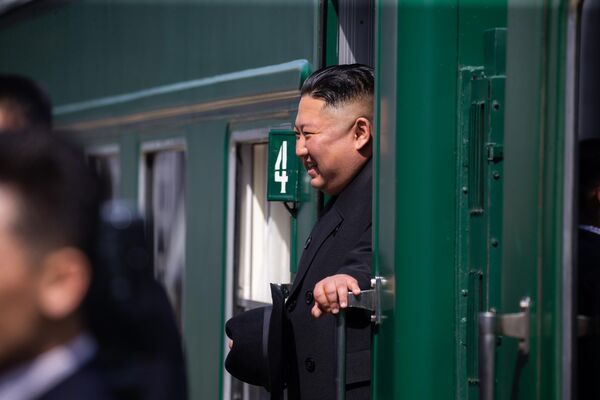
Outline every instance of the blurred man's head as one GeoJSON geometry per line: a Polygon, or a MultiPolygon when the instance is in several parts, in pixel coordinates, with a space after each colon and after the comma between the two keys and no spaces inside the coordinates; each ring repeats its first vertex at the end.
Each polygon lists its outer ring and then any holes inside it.
{"type": "Polygon", "coordinates": [[[374,76],[372,68],[364,65],[354,64],[328,67],[315,72],[305,81],[301,89],[301,97],[294,129],[297,134],[296,153],[301,159],[310,177],[312,186],[330,195],[336,195],[346,186],[372,155],[373,115],[374,76]]]}
{"type": "Polygon", "coordinates": [[[52,136],[28,133],[0,135],[0,255],[0,364],[0,371],[32,358],[44,351],[69,341],[82,331],[84,325],[81,310],[92,276],[90,255],[94,245],[98,214],[97,185],[94,176],[86,166],[83,154],[79,150],[52,136]]]}
{"type": "Polygon", "coordinates": [[[41,88],[33,81],[23,76],[8,74],[0,74],[0,132],[15,132],[33,129],[46,132],[50,130],[52,123],[52,115],[51,104],[47,96],[41,88]]]}
{"type": "Polygon", "coordinates": [[[588,139],[580,142],[579,167],[579,204],[580,224],[589,225],[600,226],[600,139],[588,139]]]}

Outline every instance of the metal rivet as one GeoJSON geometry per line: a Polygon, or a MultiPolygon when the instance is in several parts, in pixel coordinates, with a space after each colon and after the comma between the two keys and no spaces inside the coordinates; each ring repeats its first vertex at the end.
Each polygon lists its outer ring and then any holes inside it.
{"type": "Polygon", "coordinates": [[[464,193],[468,193],[468,188],[465,186],[462,187],[462,192],[464,193]]]}
{"type": "Polygon", "coordinates": [[[463,297],[469,296],[468,295],[468,290],[464,289],[460,291],[462,292],[461,293],[463,297]]]}
{"type": "Polygon", "coordinates": [[[494,171],[492,177],[493,175],[493,179],[498,180],[500,177],[500,173],[496,171],[494,171]]]}
{"type": "Polygon", "coordinates": [[[497,247],[499,243],[497,239],[496,238],[492,238],[491,240],[491,244],[493,247],[497,247]]]}

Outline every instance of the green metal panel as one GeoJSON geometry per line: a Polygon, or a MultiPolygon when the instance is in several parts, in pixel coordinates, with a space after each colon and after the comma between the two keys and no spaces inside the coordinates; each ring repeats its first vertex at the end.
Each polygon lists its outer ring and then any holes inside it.
{"type": "Polygon", "coordinates": [[[324,55],[323,66],[338,65],[338,41],[339,27],[338,4],[337,0],[325,0],[323,6],[325,8],[324,45],[324,55]]]}
{"type": "Polygon", "coordinates": [[[505,28],[488,30],[484,34],[484,58],[480,60],[486,66],[461,68],[459,82],[461,87],[459,117],[459,159],[457,195],[459,199],[458,269],[457,280],[460,292],[457,317],[459,327],[458,368],[458,398],[478,399],[479,393],[478,313],[489,310],[491,304],[498,304],[499,295],[501,263],[502,201],[504,85],[505,28]]]}
{"type": "Polygon", "coordinates": [[[138,194],[139,164],[139,160],[140,150],[139,150],[137,137],[133,135],[124,135],[119,138],[120,150],[119,154],[121,171],[121,186],[120,191],[122,198],[127,199],[137,204],[138,194]]]}
{"type": "Polygon", "coordinates": [[[472,351],[477,342],[475,316],[488,302],[487,280],[500,262],[500,211],[492,218],[482,215],[482,211],[501,207],[501,167],[498,163],[503,121],[493,102],[501,105],[503,84],[500,80],[503,53],[493,51],[497,43],[489,37],[487,44],[485,30],[506,25],[506,5],[505,1],[475,2],[401,2],[397,5],[383,1],[378,4],[377,107],[379,137],[376,144],[376,205],[374,213],[379,226],[375,234],[376,271],[388,279],[388,287],[383,299],[385,318],[375,338],[375,377],[374,392],[377,398],[410,398],[429,399],[452,398],[478,398],[476,352],[466,352],[467,341],[472,351]],[[470,175],[462,170],[469,167],[469,142],[480,142],[470,156],[477,166],[470,175]],[[472,220],[464,232],[460,228],[461,212],[472,220]],[[477,268],[470,269],[465,259],[478,259],[477,268]],[[495,160],[488,161],[488,153],[496,151],[495,160]]]}
{"type": "MultiPolygon", "coordinates": [[[[76,103],[86,100],[139,91],[148,88],[270,65],[275,65],[297,59],[313,60],[318,42],[315,25],[319,4],[319,0],[248,1],[227,0],[219,1],[208,0],[168,1],[163,0],[131,1],[110,0],[106,1],[84,0],[46,7],[42,4],[34,5],[29,14],[26,9],[15,18],[0,17],[0,72],[10,71],[30,75],[45,84],[56,105],[76,103]]],[[[216,98],[224,93],[216,87],[213,92],[207,92],[204,98],[216,98]]]]}
{"type": "Polygon", "coordinates": [[[376,336],[374,390],[375,397],[381,399],[443,399],[452,397],[456,390],[455,319],[455,233],[456,229],[455,172],[457,45],[458,37],[457,2],[401,1],[399,3],[379,2],[377,13],[378,22],[377,89],[378,136],[376,160],[376,231],[377,271],[388,279],[383,311],[384,319],[376,336]]]}
{"type": "Polygon", "coordinates": [[[184,332],[186,353],[189,369],[190,399],[216,399],[220,397],[222,368],[222,344],[224,320],[223,314],[224,302],[222,283],[224,279],[226,200],[226,171],[223,167],[227,161],[222,150],[226,148],[226,123],[219,121],[186,128],[187,160],[186,194],[187,198],[187,219],[186,268],[184,284],[184,332]],[[207,186],[211,186],[212,195],[208,195],[207,186]]]}
{"type": "Polygon", "coordinates": [[[527,7],[511,2],[508,21],[505,150],[504,225],[501,299],[498,312],[514,312],[521,297],[528,296],[532,297],[531,338],[531,351],[525,363],[518,362],[515,340],[505,339],[499,347],[497,398],[562,399],[562,371],[561,355],[563,350],[561,333],[562,315],[561,280],[562,260],[563,148],[565,48],[566,17],[565,4],[543,1],[530,1],[527,7]]]}

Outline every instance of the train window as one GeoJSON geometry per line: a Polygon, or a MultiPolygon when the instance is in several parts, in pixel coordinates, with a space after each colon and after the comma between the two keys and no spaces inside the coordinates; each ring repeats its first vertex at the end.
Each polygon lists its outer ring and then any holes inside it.
{"type": "Polygon", "coordinates": [[[374,0],[338,0],[338,7],[339,24],[338,41],[338,60],[339,64],[343,64],[360,63],[372,66],[374,65],[374,26],[375,16],[374,0]]]}
{"type": "Polygon", "coordinates": [[[119,189],[120,183],[120,164],[119,150],[118,146],[109,145],[107,146],[101,146],[92,148],[87,151],[87,155],[88,161],[102,179],[104,185],[103,192],[103,201],[111,200],[119,198],[120,193],[119,189]]]}
{"type": "Polygon", "coordinates": [[[266,195],[267,143],[241,144],[238,148],[238,205],[237,209],[239,214],[238,225],[239,230],[238,247],[237,280],[236,285],[238,305],[244,308],[252,308],[255,303],[271,304],[271,298],[269,282],[286,283],[290,280],[289,266],[290,258],[290,215],[281,203],[273,202],[267,202],[266,195]]]}
{"type": "Polygon", "coordinates": [[[185,267],[185,250],[186,232],[185,209],[185,144],[180,141],[167,141],[146,143],[142,146],[140,190],[140,208],[144,213],[149,227],[151,240],[153,244],[153,255],[155,276],[164,286],[174,309],[180,328],[182,323],[183,278],[185,267]]]}
{"type": "MultiPolygon", "coordinates": [[[[267,187],[267,142],[268,132],[265,128],[250,131],[234,132],[230,141],[229,168],[229,184],[228,261],[227,318],[246,310],[272,303],[269,283],[290,283],[290,269],[291,217],[282,203],[266,201],[267,187]]],[[[225,380],[224,391],[224,398],[240,400],[255,400],[270,399],[269,393],[263,388],[245,384],[235,379],[225,380]]]]}

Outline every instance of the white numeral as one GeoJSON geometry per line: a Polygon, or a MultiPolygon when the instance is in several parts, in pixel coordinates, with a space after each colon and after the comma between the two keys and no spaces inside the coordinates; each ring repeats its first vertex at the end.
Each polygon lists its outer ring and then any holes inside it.
{"type": "Polygon", "coordinates": [[[281,183],[280,193],[285,194],[286,192],[286,183],[288,182],[288,178],[286,170],[287,166],[287,141],[283,141],[281,146],[279,150],[275,165],[275,173],[274,178],[275,182],[281,183]]]}

